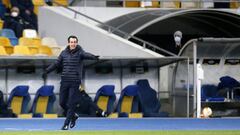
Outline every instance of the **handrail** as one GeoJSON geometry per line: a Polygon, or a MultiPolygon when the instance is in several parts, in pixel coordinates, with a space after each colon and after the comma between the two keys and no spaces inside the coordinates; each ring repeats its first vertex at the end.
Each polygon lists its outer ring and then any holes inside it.
{"type": "Polygon", "coordinates": [[[177,55],[166,50],[161,48],[156,45],[153,44],[149,42],[132,35],[112,26],[109,25],[98,20],[84,14],[68,7],[61,4],[57,2],[52,2],[57,5],[65,8],[73,12],[74,12],[74,18],[76,18],[77,14],[82,15],[80,16],[86,17],[86,18],[98,23],[103,26],[106,27],[107,27],[107,31],[110,33],[112,33],[114,31],[118,32],[124,35],[122,38],[128,39],[132,38],[131,39],[137,40],[136,41],[141,43],[142,44],[137,43],[140,45],[144,48],[151,50],[157,53],[162,54],[173,56],[177,56],[177,55]]]}

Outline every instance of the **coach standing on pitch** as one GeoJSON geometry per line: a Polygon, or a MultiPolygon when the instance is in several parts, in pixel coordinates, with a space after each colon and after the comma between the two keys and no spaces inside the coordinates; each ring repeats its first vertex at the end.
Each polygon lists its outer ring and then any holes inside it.
{"type": "Polygon", "coordinates": [[[68,39],[68,45],[65,50],[63,50],[56,61],[46,68],[43,74],[42,75],[43,79],[46,79],[48,73],[49,73],[56,69],[61,69],[61,77],[60,96],[60,105],[64,110],[64,114],[66,117],[66,113],[68,113],[68,105],[71,101],[71,97],[73,97],[74,91],[78,90],[82,80],[83,62],[84,59],[98,60],[99,55],[98,57],[94,55],[84,51],[78,43],[78,38],[75,36],[69,36],[68,39]]]}

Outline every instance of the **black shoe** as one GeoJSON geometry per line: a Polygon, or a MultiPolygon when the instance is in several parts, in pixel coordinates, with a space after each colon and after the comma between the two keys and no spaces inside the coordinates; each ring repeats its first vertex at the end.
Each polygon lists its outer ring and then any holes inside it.
{"type": "Polygon", "coordinates": [[[53,4],[53,3],[49,1],[45,3],[49,6],[52,6],[53,4]]]}
{"type": "Polygon", "coordinates": [[[60,129],[63,130],[68,130],[69,128],[69,126],[65,124],[64,124],[62,128],[60,129]]]}
{"type": "Polygon", "coordinates": [[[70,124],[70,128],[73,128],[75,126],[76,122],[76,121],[78,118],[79,117],[75,115],[72,120],[70,124]]]}

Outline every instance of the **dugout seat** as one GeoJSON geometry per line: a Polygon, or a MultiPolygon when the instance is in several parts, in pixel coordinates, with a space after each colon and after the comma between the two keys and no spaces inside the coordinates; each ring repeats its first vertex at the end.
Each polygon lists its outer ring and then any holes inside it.
{"type": "Polygon", "coordinates": [[[53,111],[53,105],[56,99],[55,95],[53,91],[54,90],[54,86],[50,85],[45,85],[38,89],[38,90],[35,96],[31,110],[31,113],[32,111],[34,117],[52,118],[57,118],[57,114],[54,114],[53,111]]]}
{"type": "Polygon", "coordinates": [[[157,97],[157,91],[152,88],[151,87],[148,80],[146,79],[142,79],[137,81],[137,85],[139,86],[139,91],[138,91],[140,98],[141,102],[141,107],[143,112],[143,116],[146,117],[167,117],[170,115],[166,112],[159,112],[160,108],[161,108],[161,104],[157,97]]]}
{"type": "Polygon", "coordinates": [[[135,85],[127,85],[121,92],[121,94],[117,105],[116,112],[118,112],[119,117],[139,118],[142,118],[143,114],[141,113],[140,102],[140,98],[138,94],[139,88],[139,86],[135,85]]]}
{"type": "Polygon", "coordinates": [[[201,101],[212,102],[218,102],[222,101],[222,103],[225,99],[225,97],[221,96],[218,95],[218,90],[217,86],[210,84],[204,84],[206,85],[202,85],[201,90],[201,101]]]}
{"type": "Polygon", "coordinates": [[[116,99],[116,94],[115,96],[114,90],[115,86],[113,85],[105,85],[103,86],[98,90],[94,99],[94,101],[98,106],[100,108],[104,111],[109,113],[113,113],[114,109],[114,103],[116,99]]]}
{"type": "Polygon", "coordinates": [[[31,114],[27,114],[28,110],[27,111],[28,104],[30,100],[30,96],[28,92],[29,88],[29,86],[25,85],[18,85],[20,86],[16,86],[11,92],[7,103],[8,107],[10,107],[12,109],[13,113],[14,113],[20,118],[32,118],[32,115],[31,114]]]}

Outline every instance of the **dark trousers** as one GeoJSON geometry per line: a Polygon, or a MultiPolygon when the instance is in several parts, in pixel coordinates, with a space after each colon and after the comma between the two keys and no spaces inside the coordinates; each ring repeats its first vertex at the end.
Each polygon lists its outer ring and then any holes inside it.
{"type": "Polygon", "coordinates": [[[78,82],[66,82],[62,81],[61,83],[60,90],[60,106],[63,108],[64,112],[64,116],[66,116],[67,111],[69,107],[69,103],[70,105],[72,101],[70,100],[73,100],[73,96],[76,91],[79,91],[80,82],[76,81],[78,82]]]}
{"type": "Polygon", "coordinates": [[[75,92],[73,96],[72,95],[72,100],[71,100],[67,114],[67,117],[64,123],[66,125],[68,125],[73,119],[74,121],[75,113],[79,115],[81,117],[92,117],[101,116],[102,112],[102,110],[98,107],[96,103],[94,103],[89,95],[83,91],[78,91],[80,90],[76,91],[75,92]]]}

